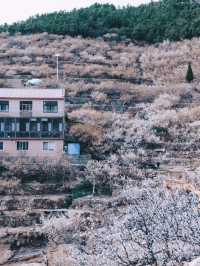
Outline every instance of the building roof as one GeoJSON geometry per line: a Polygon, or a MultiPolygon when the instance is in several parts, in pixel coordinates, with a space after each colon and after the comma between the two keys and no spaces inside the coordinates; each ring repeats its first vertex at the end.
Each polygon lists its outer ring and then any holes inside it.
{"type": "Polygon", "coordinates": [[[64,90],[62,89],[53,89],[35,88],[0,88],[0,99],[63,99],[64,97],[64,90]]]}

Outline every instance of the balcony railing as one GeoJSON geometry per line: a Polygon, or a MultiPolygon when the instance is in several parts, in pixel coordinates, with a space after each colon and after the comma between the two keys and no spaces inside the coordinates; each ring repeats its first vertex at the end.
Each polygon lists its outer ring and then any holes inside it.
{"type": "Polygon", "coordinates": [[[42,138],[63,138],[63,132],[57,131],[25,131],[9,132],[3,131],[5,132],[0,132],[0,139],[3,138],[7,139],[18,138],[42,138]]]}

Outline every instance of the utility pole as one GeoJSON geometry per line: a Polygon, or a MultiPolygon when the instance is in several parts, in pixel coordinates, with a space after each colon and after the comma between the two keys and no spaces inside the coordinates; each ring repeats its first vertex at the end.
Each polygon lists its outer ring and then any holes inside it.
{"type": "Polygon", "coordinates": [[[56,59],[57,63],[57,68],[56,66],[57,70],[56,69],[57,82],[59,79],[59,60],[60,54],[55,54],[56,59]]]}

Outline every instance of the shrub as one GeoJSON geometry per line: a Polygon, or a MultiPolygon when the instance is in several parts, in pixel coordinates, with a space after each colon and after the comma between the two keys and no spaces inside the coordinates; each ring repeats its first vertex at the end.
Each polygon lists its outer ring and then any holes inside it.
{"type": "Polygon", "coordinates": [[[101,142],[103,138],[103,129],[100,128],[94,125],[93,125],[86,123],[84,124],[76,124],[71,127],[70,130],[69,134],[79,139],[80,142],[91,144],[91,143],[96,144],[102,143],[101,142]]]}
{"type": "Polygon", "coordinates": [[[58,159],[57,160],[44,158],[44,159],[21,157],[21,158],[10,160],[4,160],[4,164],[7,170],[4,174],[4,176],[11,177],[15,177],[21,180],[24,182],[32,180],[37,181],[43,182],[53,180],[59,181],[64,183],[65,181],[69,181],[76,178],[73,170],[70,166],[68,159],[64,158],[58,159]]]}

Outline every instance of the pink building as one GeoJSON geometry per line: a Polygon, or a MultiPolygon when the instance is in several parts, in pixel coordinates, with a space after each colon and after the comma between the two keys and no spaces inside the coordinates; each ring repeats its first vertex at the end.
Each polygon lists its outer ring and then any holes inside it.
{"type": "Polygon", "coordinates": [[[49,156],[58,157],[62,155],[64,142],[64,90],[60,89],[49,89],[27,88],[18,89],[2,88],[0,91],[0,156],[18,156],[22,155],[26,156],[49,157],[49,156]]]}

